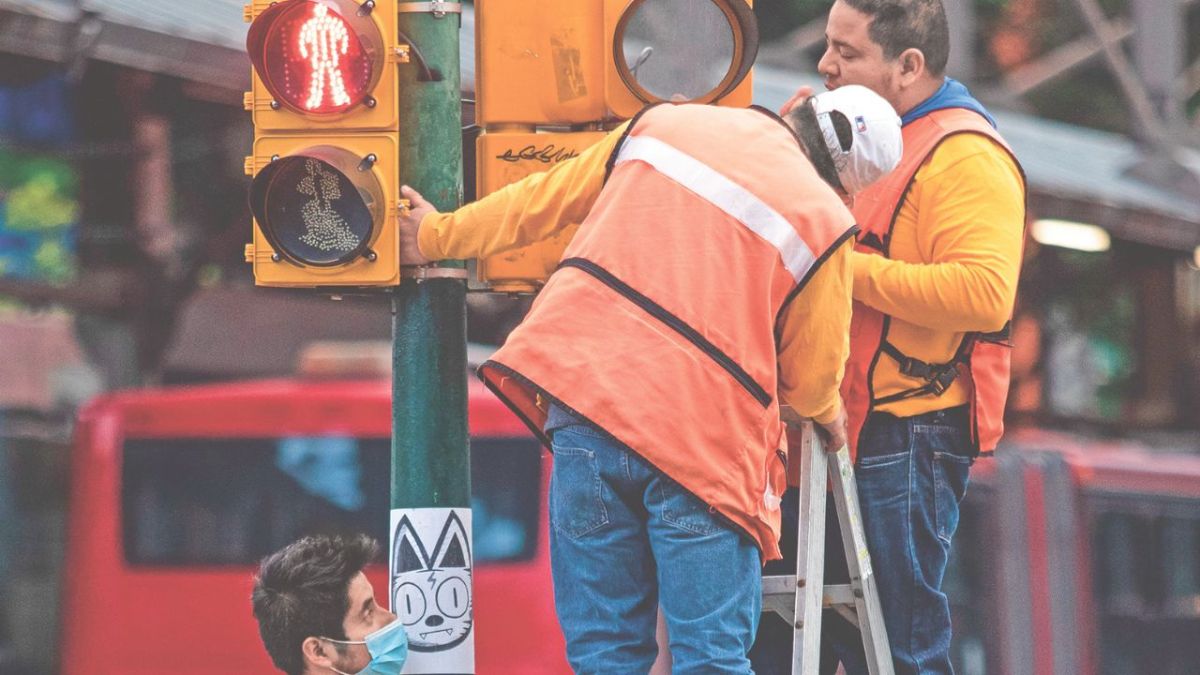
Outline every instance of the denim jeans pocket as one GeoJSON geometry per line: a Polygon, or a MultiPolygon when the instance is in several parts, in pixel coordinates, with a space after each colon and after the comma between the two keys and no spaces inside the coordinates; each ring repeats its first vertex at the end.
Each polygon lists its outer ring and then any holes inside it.
{"type": "Polygon", "coordinates": [[[610,522],[603,498],[602,485],[595,453],[589,449],[555,444],[553,455],[553,479],[550,502],[550,516],[552,525],[563,535],[577,539],[597,530],[610,522]]]}
{"type": "Polygon", "coordinates": [[[864,469],[879,468],[901,463],[907,461],[911,455],[910,451],[906,450],[901,452],[884,455],[864,457],[860,457],[858,461],[858,469],[864,469]]]}
{"type": "Polygon", "coordinates": [[[907,421],[887,414],[873,414],[868,417],[860,435],[857,452],[856,469],[864,469],[868,470],[898,465],[909,460],[913,449],[913,435],[907,421]]]}
{"type": "Polygon", "coordinates": [[[704,502],[670,478],[663,476],[657,481],[660,490],[662,517],[663,521],[680,529],[700,535],[709,535],[721,528],[714,514],[704,502]]]}
{"type": "Polygon", "coordinates": [[[955,453],[934,451],[933,457],[934,498],[935,502],[936,535],[948,547],[959,523],[959,506],[966,493],[972,459],[955,453]]]}

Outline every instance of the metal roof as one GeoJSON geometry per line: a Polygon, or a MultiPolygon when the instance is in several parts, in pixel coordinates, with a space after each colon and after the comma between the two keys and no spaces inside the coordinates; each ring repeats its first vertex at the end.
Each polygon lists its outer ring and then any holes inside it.
{"type": "Polygon", "coordinates": [[[243,19],[244,0],[0,0],[0,50],[56,62],[69,63],[81,58],[100,60],[151,72],[156,72],[229,89],[244,90],[249,87],[249,70],[244,53],[244,42],[247,26],[243,19]]]}
{"type": "Polygon", "coordinates": [[[101,14],[107,21],[137,26],[156,32],[243,51],[248,25],[243,20],[243,8],[248,0],[81,0],[83,9],[101,14]]]}
{"type": "Polygon", "coordinates": [[[247,0],[0,0],[0,10],[11,10],[64,22],[77,20],[82,13],[94,13],[106,21],[137,27],[159,33],[242,50],[247,26],[242,19],[244,6],[247,0]]]}
{"type": "Polygon", "coordinates": [[[0,0],[0,9],[11,10],[35,16],[62,21],[70,20],[78,15],[77,3],[72,0],[0,0]]]}

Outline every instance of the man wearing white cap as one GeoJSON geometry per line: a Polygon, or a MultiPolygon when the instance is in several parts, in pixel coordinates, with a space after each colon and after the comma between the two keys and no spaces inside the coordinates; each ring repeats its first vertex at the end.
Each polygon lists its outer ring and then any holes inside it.
{"type": "MultiPolygon", "coordinates": [[[[830,90],[865,86],[885,97],[902,116],[904,153],[898,168],[856,197],[852,210],[861,229],[853,256],[853,327],[850,354],[842,386],[863,525],[874,568],[896,675],[952,674],[950,602],[942,587],[973,460],[992,453],[1002,434],[1011,347],[1009,325],[1018,284],[1025,213],[1025,182],[1019,163],[997,129],[993,118],[963,85],[944,75],[950,55],[950,34],[943,0],[836,0],[826,24],[827,48],[817,67],[830,90]]],[[[829,611],[822,630],[827,649],[821,672],[833,672],[840,661],[848,675],[868,673],[857,629],[829,611]]],[[[775,649],[756,649],[755,673],[790,672],[790,629],[775,649]]],[[[844,564],[825,568],[829,581],[846,574],[844,564]]]]}
{"type": "Polygon", "coordinates": [[[851,275],[848,260],[856,227],[842,199],[891,171],[901,155],[900,121],[888,102],[863,87],[848,87],[807,100],[782,119],[765,110],[665,104],[648,108],[577,157],[523,180],[453,213],[438,214],[418,193],[404,189],[414,208],[401,219],[401,260],[412,265],[443,258],[481,258],[547,238],[573,222],[582,224],[527,317],[479,375],[519,415],[555,454],[550,500],[552,568],[558,614],[572,668],[579,673],[648,671],[656,656],[656,607],[664,609],[675,672],[744,673],[761,606],[761,563],[779,557],[780,497],[787,485],[781,403],[820,423],[838,446],[845,442],[845,418],[838,391],[848,347],[851,275]]]}

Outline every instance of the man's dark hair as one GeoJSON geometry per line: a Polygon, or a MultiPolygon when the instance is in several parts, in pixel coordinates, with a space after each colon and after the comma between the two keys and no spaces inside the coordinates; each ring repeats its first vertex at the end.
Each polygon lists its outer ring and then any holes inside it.
{"type": "Polygon", "coordinates": [[[311,635],[346,640],[343,623],[349,609],[349,583],[378,553],[378,544],[371,537],[364,535],[349,537],[319,535],[303,538],[264,558],[255,579],[252,594],[253,613],[259,625],[259,631],[265,647],[276,667],[291,675],[300,675],[303,671],[302,642],[311,635]]]}
{"type": "Polygon", "coordinates": [[[950,42],[948,22],[942,0],[842,0],[846,5],[873,18],[869,31],[870,38],[882,47],[885,59],[896,59],[905,49],[916,48],[924,54],[927,69],[932,76],[941,76],[944,72],[949,58],[950,42]]]}
{"type": "MultiPolygon", "coordinates": [[[[844,190],[812,104],[811,99],[795,107],[784,116],[795,131],[806,151],[808,157],[821,179],[834,188],[844,190]]],[[[848,150],[852,142],[852,132],[849,121],[839,111],[831,111],[830,116],[843,151],[848,150]]]]}

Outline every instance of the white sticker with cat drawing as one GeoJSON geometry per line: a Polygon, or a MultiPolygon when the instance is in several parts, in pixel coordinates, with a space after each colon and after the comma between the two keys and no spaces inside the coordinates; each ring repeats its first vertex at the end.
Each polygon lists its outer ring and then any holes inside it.
{"type": "Polygon", "coordinates": [[[409,643],[409,657],[403,673],[474,673],[474,641],[471,634],[473,622],[472,585],[471,508],[425,508],[421,509],[392,509],[391,514],[391,537],[389,556],[391,609],[404,623],[409,643]]]}

